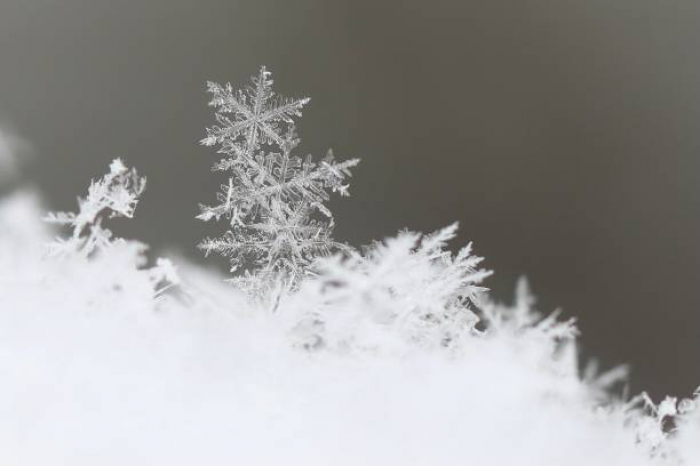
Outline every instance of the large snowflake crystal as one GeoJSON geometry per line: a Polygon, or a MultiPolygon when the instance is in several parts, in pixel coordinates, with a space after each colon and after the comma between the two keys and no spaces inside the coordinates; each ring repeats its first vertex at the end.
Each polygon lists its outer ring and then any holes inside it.
{"type": "Polygon", "coordinates": [[[350,170],[359,160],[336,162],[331,151],[318,163],[310,155],[303,159],[292,154],[300,141],[295,130],[294,117],[300,117],[302,108],[310,99],[287,99],[274,93],[269,72],[263,67],[244,90],[234,91],[231,85],[208,84],[208,90],[213,96],[210,105],[216,108],[215,116],[218,124],[207,129],[207,137],[200,142],[207,146],[218,145],[223,158],[214,166],[214,170],[231,172],[228,181],[217,195],[218,205],[201,206],[200,219],[207,221],[224,217],[229,221],[230,229],[219,238],[205,240],[199,245],[206,253],[217,252],[230,258],[232,272],[241,272],[233,281],[252,294],[258,294],[276,286],[295,287],[303,276],[308,273],[316,258],[329,255],[332,251],[347,249],[346,245],[332,240],[333,219],[330,211],[324,204],[329,198],[329,190],[343,196],[348,195],[346,180],[350,175],[350,170]]]}

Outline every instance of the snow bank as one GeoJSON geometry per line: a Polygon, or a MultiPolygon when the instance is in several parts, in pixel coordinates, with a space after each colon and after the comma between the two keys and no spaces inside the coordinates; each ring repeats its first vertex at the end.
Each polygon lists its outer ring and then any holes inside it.
{"type": "MultiPolygon", "coordinates": [[[[147,465],[297,465],[458,465],[616,465],[699,464],[700,415],[687,403],[676,434],[663,433],[649,408],[636,411],[610,398],[603,383],[579,378],[575,353],[575,330],[571,323],[544,319],[532,310],[532,301],[522,285],[514,307],[483,301],[477,314],[487,328],[483,333],[472,329],[459,337],[459,345],[437,345],[415,338],[415,325],[399,326],[406,299],[390,305],[381,282],[373,289],[345,288],[340,299],[337,288],[329,295],[317,281],[282,301],[275,314],[250,304],[217,277],[181,262],[182,284],[161,295],[137,244],[119,241],[91,259],[54,259],[36,253],[50,234],[41,223],[37,203],[20,194],[0,207],[0,458],[2,464],[147,465]],[[299,323],[306,322],[311,314],[337,332],[317,334],[328,343],[311,349],[299,344],[299,323]],[[355,324],[343,329],[353,308],[355,324]],[[338,309],[339,322],[334,321],[333,307],[338,309]],[[657,433],[656,441],[643,436],[657,433]]],[[[387,256],[404,263],[415,248],[392,249],[390,240],[385,246],[397,254],[380,254],[364,269],[370,275],[386,269],[387,256]]],[[[336,273],[359,279],[358,265],[335,263],[336,273]]],[[[413,256],[416,277],[423,277],[433,266],[413,256]]],[[[387,280],[396,280],[396,269],[389,269],[387,280]]]]}

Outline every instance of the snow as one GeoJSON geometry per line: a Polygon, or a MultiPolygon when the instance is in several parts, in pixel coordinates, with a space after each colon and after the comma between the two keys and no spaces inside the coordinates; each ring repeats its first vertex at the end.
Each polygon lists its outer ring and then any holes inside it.
{"type": "MultiPolygon", "coordinates": [[[[6,201],[0,210],[2,247],[19,246],[28,253],[3,258],[0,296],[0,461],[4,464],[166,465],[223,464],[290,465],[482,464],[497,465],[635,465],[680,464],[680,459],[667,463],[637,443],[637,420],[649,420],[640,413],[633,414],[581,379],[570,353],[575,337],[568,322],[543,321],[532,310],[523,285],[516,308],[490,303],[494,331],[463,336],[458,347],[443,348],[410,338],[391,321],[370,319],[375,314],[355,309],[367,321],[344,332],[367,332],[373,335],[310,351],[297,346],[293,327],[306,316],[308,307],[290,298],[274,313],[254,306],[217,276],[176,259],[182,281],[176,292],[155,296],[155,285],[135,245],[119,241],[88,261],[60,259],[32,254],[49,235],[40,222],[41,212],[35,203],[20,196],[6,201]],[[8,234],[16,228],[35,230],[34,236],[8,234]],[[26,220],[14,222],[18,208],[26,220]]],[[[670,455],[697,465],[700,418],[695,409],[681,419],[679,435],[661,437],[670,455]]],[[[323,319],[333,319],[330,308],[323,319]]]]}
{"type": "MultiPolygon", "coordinates": [[[[540,313],[525,281],[519,282],[513,305],[496,302],[482,285],[488,274],[469,244],[454,255],[446,247],[455,236],[456,224],[429,235],[407,232],[372,245],[363,254],[347,247],[345,256],[313,256],[313,274],[306,270],[293,287],[279,287],[273,306],[224,281],[225,277],[176,257],[147,262],[144,243],[115,237],[101,224],[112,216],[133,217],[144,182],[121,161],[115,161],[106,176],[92,183],[76,214],[53,214],[48,219],[75,228],[71,237],[62,237],[46,223],[38,194],[20,190],[0,199],[0,464],[23,465],[352,465],[633,466],[700,465],[700,393],[656,404],[643,394],[630,400],[620,399],[611,388],[626,375],[623,367],[604,374],[579,369],[576,322],[540,313]],[[56,245],[70,245],[55,255],[56,245]]],[[[287,123],[305,101],[274,100],[279,107],[276,123],[287,123]]],[[[272,99],[269,77],[263,68],[256,84],[264,97],[272,99]]],[[[312,224],[309,216],[300,219],[330,234],[331,223],[312,224]]],[[[288,204],[310,208],[309,197],[288,204]]],[[[325,170],[346,169],[327,161],[325,170]]],[[[235,105],[221,96],[218,106],[235,105]]],[[[216,91],[234,96],[229,86],[216,91]]],[[[269,229],[271,239],[280,236],[279,230],[269,229]]],[[[0,152],[9,165],[12,154],[0,152]]]]}
{"type": "Polygon", "coordinates": [[[359,163],[358,158],[336,163],[331,150],[318,164],[310,154],[303,159],[292,154],[300,142],[296,132],[294,117],[301,117],[301,111],[310,99],[292,99],[279,96],[272,90],[271,74],[263,66],[245,89],[234,91],[230,83],[223,86],[210,82],[207,87],[212,96],[210,106],[214,107],[217,125],[207,129],[207,137],[200,142],[207,146],[220,145],[218,153],[225,156],[213,169],[231,172],[228,182],[217,195],[218,206],[201,206],[202,212],[198,218],[206,221],[223,217],[229,220],[229,231],[219,238],[205,240],[199,245],[207,254],[214,252],[227,256],[231,262],[231,271],[239,273],[231,279],[236,286],[259,298],[269,293],[271,283],[281,283],[282,288],[297,288],[301,280],[311,269],[316,258],[326,256],[337,250],[351,250],[349,246],[332,240],[333,220],[332,213],[324,204],[330,197],[327,190],[348,196],[348,185],[343,182],[351,175],[350,169],[359,163]]]}

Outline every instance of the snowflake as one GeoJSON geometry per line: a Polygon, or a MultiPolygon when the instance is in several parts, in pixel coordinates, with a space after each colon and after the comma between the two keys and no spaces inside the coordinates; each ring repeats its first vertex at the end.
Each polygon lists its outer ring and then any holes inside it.
{"type": "Polygon", "coordinates": [[[208,84],[208,90],[213,96],[210,105],[216,108],[215,118],[219,124],[208,129],[206,138],[201,141],[204,145],[220,145],[218,152],[226,156],[214,166],[214,170],[230,172],[230,177],[217,196],[218,205],[201,207],[200,220],[227,218],[231,228],[220,237],[203,241],[199,246],[208,254],[214,251],[230,258],[232,272],[243,272],[232,280],[249,293],[259,294],[282,280],[289,287],[296,287],[301,277],[308,273],[316,258],[329,255],[333,250],[347,250],[347,246],[332,240],[333,216],[325,204],[330,198],[329,191],[348,196],[348,185],[344,183],[358,159],[336,162],[331,151],[317,164],[310,155],[303,159],[292,154],[300,142],[296,132],[294,117],[300,117],[302,108],[310,99],[292,99],[279,96],[273,91],[269,72],[263,66],[258,75],[252,78],[252,84],[242,90],[234,91],[231,85],[208,84]]]}
{"type": "Polygon", "coordinates": [[[308,348],[328,347],[335,348],[355,347],[375,350],[396,341],[407,342],[427,347],[458,347],[472,334],[478,318],[474,311],[481,295],[487,290],[479,285],[491,272],[478,267],[483,258],[473,255],[471,243],[453,255],[447,248],[447,243],[456,236],[457,225],[453,224],[430,235],[406,232],[380,243],[376,243],[363,254],[352,252],[347,258],[333,257],[319,261],[318,274],[305,282],[300,291],[282,303],[286,314],[301,314],[300,324],[292,332],[296,344],[308,348]]]}
{"type": "Polygon", "coordinates": [[[112,239],[112,232],[102,226],[102,222],[105,217],[109,218],[120,217],[132,218],[139,198],[145,188],[146,177],[139,177],[135,169],[128,169],[120,159],[115,159],[110,166],[110,172],[98,181],[92,181],[86,197],[78,199],[79,209],[78,213],[68,212],[61,212],[51,213],[44,219],[48,222],[73,228],[73,234],[67,239],[58,238],[49,245],[49,255],[65,255],[75,253],[87,258],[96,250],[108,246],[112,239]]]}

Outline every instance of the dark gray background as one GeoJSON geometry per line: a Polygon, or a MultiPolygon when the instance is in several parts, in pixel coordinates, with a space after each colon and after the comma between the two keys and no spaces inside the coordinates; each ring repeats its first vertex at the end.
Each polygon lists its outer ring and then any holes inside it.
{"type": "Polygon", "coordinates": [[[205,80],[230,81],[239,86],[264,63],[272,70],[281,94],[313,97],[301,125],[303,149],[320,155],[330,145],[340,157],[362,157],[349,199],[332,203],[338,223],[336,237],[360,245],[407,227],[429,232],[459,219],[463,241],[474,240],[477,251],[497,273],[488,283],[499,298],[510,299],[516,276],[527,273],[545,311],[557,306],[580,318],[585,356],[599,356],[606,367],[623,362],[633,363],[633,390],[686,395],[700,383],[700,183],[700,3],[695,0],[497,0],[366,1],[226,0],[0,0],[0,111],[3,118],[34,143],[35,157],[24,176],[42,188],[52,208],[71,209],[91,177],[103,173],[110,158],[121,156],[149,177],[149,188],[135,220],[119,224],[118,233],[200,258],[193,245],[212,228],[194,219],[198,202],[210,202],[221,175],[208,172],[216,158],[212,150],[196,145],[212,118],[204,88],[205,80]]]}

